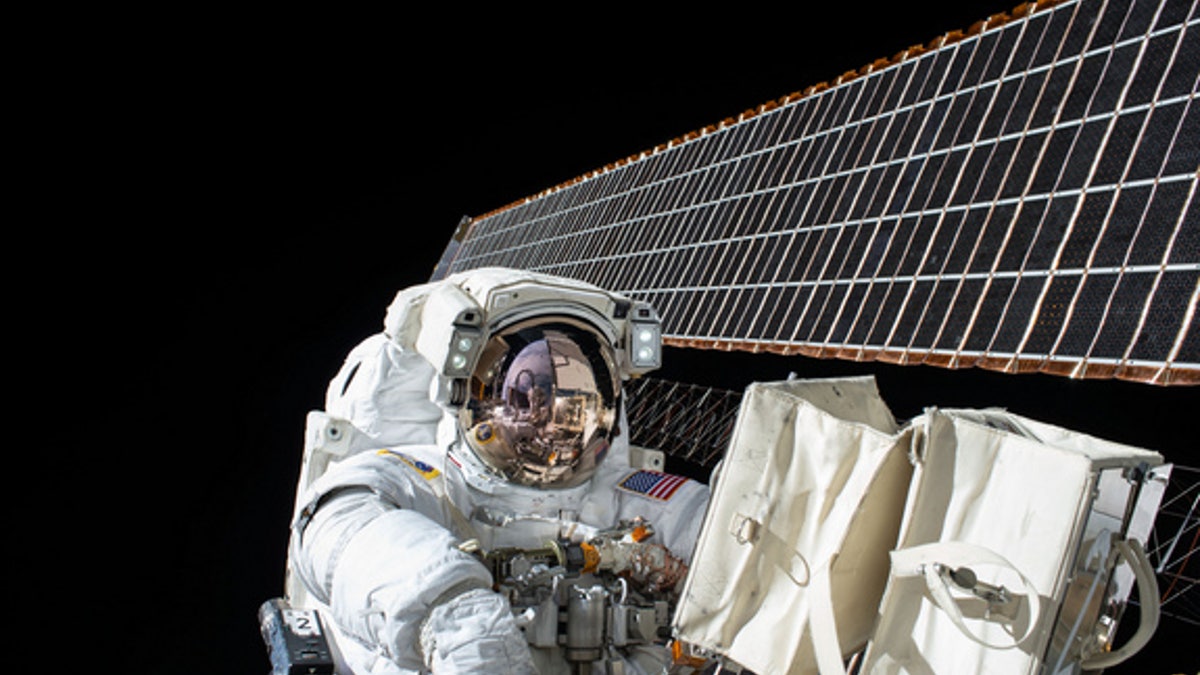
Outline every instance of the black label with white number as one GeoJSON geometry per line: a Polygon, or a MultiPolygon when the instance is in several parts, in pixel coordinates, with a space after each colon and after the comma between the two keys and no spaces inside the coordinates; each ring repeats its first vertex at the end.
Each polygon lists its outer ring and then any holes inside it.
{"type": "Polygon", "coordinates": [[[272,668],[272,675],[334,675],[333,657],[318,614],[312,610],[293,608],[284,599],[276,598],[263,603],[259,610],[260,629],[268,650],[272,668]]]}

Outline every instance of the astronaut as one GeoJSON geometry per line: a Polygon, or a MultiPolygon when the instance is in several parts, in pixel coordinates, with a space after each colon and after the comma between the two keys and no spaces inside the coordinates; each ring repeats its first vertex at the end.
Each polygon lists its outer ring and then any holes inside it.
{"type": "Polygon", "coordinates": [[[324,411],[310,413],[289,554],[288,599],[293,605],[317,608],[339,651],[339,673],[680,673],[666,644],[671,603],[691,557],[709,495],[706,484],[661,472],[661,455],[630,446],[622,402],[622,381],[659,367],[660,327],[652,307],[574,280],[489,267],[401,291],[387,310],[383,331],[357,345],[329,385],[324,411]]]}

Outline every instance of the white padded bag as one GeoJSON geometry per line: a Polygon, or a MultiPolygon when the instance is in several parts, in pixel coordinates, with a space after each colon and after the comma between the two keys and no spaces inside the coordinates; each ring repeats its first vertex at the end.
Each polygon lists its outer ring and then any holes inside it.
{"type": "Polygon", "coordinates": [[[755,383],[747,387],[729,449],[716,476],[713,494],[674,621],[675,637],[694,651],[727,658],[757,673],[792,674],[842,671],[843,657],[862,648],[869,636],[889,570],[888,551],[894,547],[912,472],[907,431],[903,433],[879,396],[873,377],[755,383]]]}
{"type": "MultiPolygon", "coordinates": [[[[875,675],[987,674],[1014,675],[1059,671],[1062,663],[1045,663],[1073,565],[1077,564],[1079,551],[1102,551],[1109,567],[1121,556],[1137,570],[1144,558],[1137,541],[1101,535],[1082,541],[1099,471],[1103,468],[1162,463],[1157,453],[1111,443],[997,410],[930,410],[912,422],[916,462],[912,490],[874,636],[866,652],[861,673],[875,675]],[[972,591],[948,572],[968,568],[976,581],[972,591]],[[1004,587],[1008,602],[988,602],[987,590],[1004,587]]],[[[1154,579],[1140,571],[1138,582],[1147,613],[1153,612],[1154,579]]],[[[1079,655],[1069,655],[1077,670],[1079,655]]]]}

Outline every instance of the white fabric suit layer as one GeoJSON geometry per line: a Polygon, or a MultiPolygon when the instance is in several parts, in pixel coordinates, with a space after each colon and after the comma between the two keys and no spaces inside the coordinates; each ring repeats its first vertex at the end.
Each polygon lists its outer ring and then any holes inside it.
{"type": "MultiPolygon", "coordinates": [[[[455,441],[453,417],[430,399],[436,372],[421,356],[405,352],[383,334],[370,337],[352,351],[327,392],[326,415],[352,423],[361,451],[334,464],[298,498],[291,556],[292,575],[298,576],[325,617],[331,618],[347,667],[357,674],[486,672],[539,673],[567,672],[568,664],[556,650],[531,649],[516,626],[509,602],[491,590],[492,580],[485,566],[457,547],[466,539],[477,538],[485,549],[502,546],[540,547],[546,540],[564,537],[581,540],[624,519],[643,517],[655,527],[655,540],[683,561],[690,560],[710,491],[704,484],[685,479],[663,498],[620,487],[633,472],[624,425],[592,479],[574,488],[551,490],[517,486],[489,473],[469,449],[455,441]]],[[[670,659],[664,648],[648,647],[626,657],[628,672],[660,673],[670,659]]]]}

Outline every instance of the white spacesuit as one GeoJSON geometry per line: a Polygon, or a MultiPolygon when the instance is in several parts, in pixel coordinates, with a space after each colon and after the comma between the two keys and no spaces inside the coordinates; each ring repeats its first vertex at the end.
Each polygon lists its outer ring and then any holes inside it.
{"type": "Polygon", "coordinates": [[[499,269],[483,269],[401,291],[387,311],[383,332],[356,346],[328,388],[325,411],[310,413],[290,551],[288,594],[293,605],[318,607],[340,650],[346,673],[665,672],[672,662],[665,641],[672,589],[685,573],[709,497],[704,484],[660,472],[661,456],[629,446],[623,415],[621,381],[659,366],[659,322],[651,307],[576,281],[499,269]]]}

